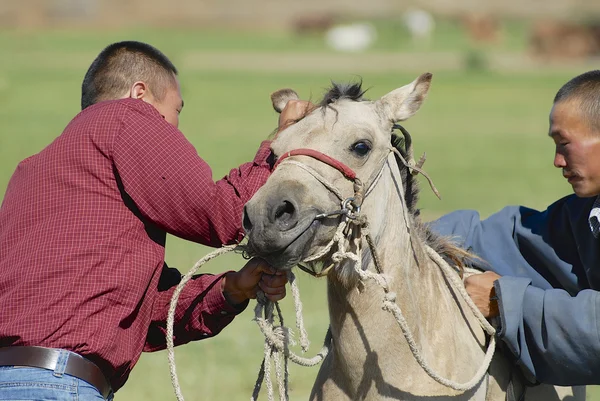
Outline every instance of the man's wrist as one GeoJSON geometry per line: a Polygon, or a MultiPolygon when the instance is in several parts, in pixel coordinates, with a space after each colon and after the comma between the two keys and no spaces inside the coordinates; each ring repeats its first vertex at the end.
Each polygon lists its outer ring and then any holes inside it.
{"type": "Polygon", "coordinates": [[[224,297],[229,304],[234,307],[244,303],[248,298],[244,292],[239,290],[239,288],[237,285],[237,272],[231,272],[226,274],[223,278],[222,291],[224,297]]]}

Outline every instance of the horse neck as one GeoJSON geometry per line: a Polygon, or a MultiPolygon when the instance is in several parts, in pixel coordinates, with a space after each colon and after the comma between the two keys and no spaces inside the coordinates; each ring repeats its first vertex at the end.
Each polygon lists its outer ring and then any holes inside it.
{"type": "MultiPolygon", "coordinates": [[[[421,240],[412,234],[412,221],[405,209],[405,205],[399,194],[403,193],[403,187],[398,174],[392,174],[393,166],[389,161],[385,169],[387,174],[383,174],[371,194],[365,198],[362,208],[362,214],[367,216],[371,233],[382,269],[388,283],[390,291],[396,293],[397,301],[409,322],[421,322],[434,312],[427,304],[432,302],[422,295],[437,293],[436,289],[441,277],[429,266],[431,262],[425,252],[421,240]]],[[[330,282],[329,289],[330,305],[333,314],[345,314],[346,310],[337,310],[337,305],[348,303],[359,317],[363,315],[366,320],[393,320],[393,317],[381,309],[384,293],[383,289],[372,280],[359,284],[358,289],[348,290],[347,284],[333,278],[330,282]]],[[[363,246],[362,267],[372,272],[377,272],[374,260],[363,237],[363,246]]],[[[419,337],[421,330],[421,325],[412,325],[414,334],[419,337]]],[[[342,270],[349,271],[350,266],[343,266],[342,270]]]]}
{"type": "MultiPolygon", "coordinates": [[[[464,347],[451,347],[455,338],[473,342],[472,330],[477,330],[466,325],[453,297],[440,270],[427,254],[424,243],[413,231],[412,221],[405,210],[405,205],[400,196],[403,192],[399,174],[393,174],[395,163],[388,162],[388,174],[384,175],[371,195],[366,198],[362,210],[368,216],[371,234],[391,292],[396,293],[396,301],[408,323],[415,339],[425,358],[441,373],[450,377],[454,374],[449,367],[456,367],[456,361],[464,360],[472,364],[482,357],[480,348],[471,353],[465,352],[464,347]],[[442,357],[440,348],[445,348],[442,357]]],[[[414,363],[414,358],[393,316],[382,308],[384,290],[371,279],[352,289],[347,288],[333,276],[329,281],[328,293],[332,333],[336,344],[353,344],[339,347],[336,351],[348,367],[354,358],[357,367],[365,364],[364,357],[371,350],[382,349],[378,356],[380,365],[389,359],[390,363],[405,362],[402,373],[423,375],[423,369],[414,363]],[[366,349],[366,354],[355,351],[362,348],[366,349]]],[[[363,257],[363,266],[372,272],[376,271],[374,259],[366,248],[363,257]]]]}

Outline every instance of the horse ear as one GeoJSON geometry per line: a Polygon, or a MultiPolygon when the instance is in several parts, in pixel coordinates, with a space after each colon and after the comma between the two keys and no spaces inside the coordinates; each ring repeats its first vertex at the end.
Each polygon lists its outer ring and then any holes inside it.
{"type": "Polygon", "coordinates": [[[395,90],[385,95],[376,101],[376,107],[383,116],[390,121],[394,122],[406,120],[417,112],[425,98],[429,89],[432,77],[432,73],[424,73],[411,83],[395,90]]]}
{"type": "Polygon", "coordinates": [[[298,94],[292,89],[287,88],[285,89],[281,89],[271,94],[271,98],[272,104],[274,109],[279,113],[284,109],[289,100],[299,100],[298,94]]]}

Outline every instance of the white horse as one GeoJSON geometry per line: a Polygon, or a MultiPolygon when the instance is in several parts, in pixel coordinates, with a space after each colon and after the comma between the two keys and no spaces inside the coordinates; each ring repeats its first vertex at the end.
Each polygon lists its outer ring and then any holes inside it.
{"type": "MultiPolygon", "coordinates": [[[[411,158],[410,138],[406,133],[403,141],[391,134],[396,123],[412,116],[418,111],[429,89],[432,74],[423,74],[410,84],[395,90],[375,101],[364,101],[361,85],[335,86],[324,96],[321,106],[278,135],[271,148],[279,158],[275,172],[245,207],[244,226],[248,234],[250,252],[264,258],[277,268],[289,269],[303,261],[314,274],[327,274],[332,349],[323,363],[312,391],[311,400],[505,400],[512,369],[502,353],[496,353],[489,370],[465,390],[446,383],[468,383],[484,363],[489,339],[476,315],[459,291],[449,283],[459,281],[460,261],[468,254],[428,230],[420,221],[416,207],[417,189],[412,176],[420,169],[411,158]],[[382,309],[384,301],[399,307],[413,340],[412,349],[394,315],[382,309]],[[456,269],[445,275],[439,266],[449,261],[456,269]],[[348,258],[347,250],[360,255],[359,259],[348,258]],[[344,222],[349,226],[342,231],[339,225],[344,222]],[[366,222],[371,236],[366,236],[366,222]]],[[[560,400],[572,390],[543,385],[527,390],[527,400],[560,400]]],[[[294,91],[284,90],[273,95],[274,106],[279,112],[290,98],[298,98],[294,91]]],[[[572,399],[585,399],[584,391],[572,399]]]]}

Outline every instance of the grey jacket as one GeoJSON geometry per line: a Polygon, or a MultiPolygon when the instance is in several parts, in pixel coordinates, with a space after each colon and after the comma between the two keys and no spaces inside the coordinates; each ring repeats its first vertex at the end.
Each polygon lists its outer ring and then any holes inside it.
{"type": "Polygon", "coordinates": [[[560,385],[581,385],[600,384],[600,339],[599,330],[600,318],[600,240],[593,235],[588,220],[595,198],[581,198],[571,195],[557,201],[542,212],[519,206],[510,206],[482,221],[477,212],[465,210],[453,212],[431,223],[433,229],[444,235],[453,235],[461,245],[483,258],[487,263],[479,262],[477,267],[495,272],[504,276],[496,282],[501,318],[499,337],[515,355],[526,376],[544,383],[560,385]]]}

